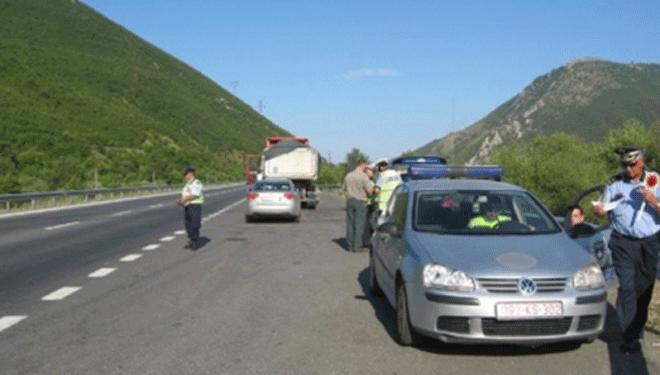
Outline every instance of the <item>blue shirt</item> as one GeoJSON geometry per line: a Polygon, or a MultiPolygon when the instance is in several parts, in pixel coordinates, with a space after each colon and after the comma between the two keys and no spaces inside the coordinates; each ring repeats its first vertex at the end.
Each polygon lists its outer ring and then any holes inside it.
{"type": "MultiPolygon", "coordinates": [[[[635,218],[642,205],[643,200],[640,190],[643,186],[643,182],[633,182],[626,177],[612,183],[606,187],[604,194],[605,201],[613,201],[622,198],[621,203],[608,214],[613,230],[614,230],[624,235],[636,238],[643,238],[651,236],[660,231],[660,216],[653,205],[647,203],[644,210],[635,223],[635,218]]],[[[660,188],[656,187],[655,192],[656,197],[660,198],[660,188]]]]}

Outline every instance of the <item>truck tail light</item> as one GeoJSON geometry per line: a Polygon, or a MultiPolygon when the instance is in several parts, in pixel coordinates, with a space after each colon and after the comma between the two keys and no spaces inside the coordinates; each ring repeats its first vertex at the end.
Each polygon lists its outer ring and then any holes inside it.
{"type": "Polygon", "coordinates": [[[296,195],[292,193],[288,192],[284,194],[284,197],[288,200],[294,200],[296,197],[296,195]]]}
{"type": "Polygon", "coordinates": [[[253,201],[257,199],[258,197],[258,193],[251,192],[247,194],[247,198],[249,201],[253,201]]]}

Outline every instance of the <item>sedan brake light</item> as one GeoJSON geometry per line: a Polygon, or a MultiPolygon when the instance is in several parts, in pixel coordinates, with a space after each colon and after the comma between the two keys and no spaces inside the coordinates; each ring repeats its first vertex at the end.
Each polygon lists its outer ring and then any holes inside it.
{"type": "Polygon", "coordinates": [[[288,192],[284,194],[284,197],[288,200],[294,200],[296,196],[295,194],[288,192]]]}
{"type": "Polygon", "coordinates": [[[258,197],[258,193],[251,192],[247,194],[247,198],[249,201],[253,201],[257,199],[258,197]]]}

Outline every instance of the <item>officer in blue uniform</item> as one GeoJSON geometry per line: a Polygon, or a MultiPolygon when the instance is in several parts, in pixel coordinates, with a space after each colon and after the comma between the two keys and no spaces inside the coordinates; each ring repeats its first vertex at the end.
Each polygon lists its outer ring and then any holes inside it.
{"type": "Polygon", "coordinates": [[[184,216],[185,226],[189,240],[188,244],[184,248],[192,250],[197,250],[199,244],[202,210],[202,205],[204,201],[203,186],[199,179],[196,178],[194,167],[186,167],[183,172],[186,182],[182,190],[180,199],[178,204],[184,207],[184,216]]]}
{"type": "Polygon", "coordinates": [[[658,256],[660,249],[660,186],[649,187],[646,181],[657,180],[657,173],[646,171],[644,156],[640,147],[622,147],[617,150],[624,171],[613,178],[605,190],[602,198],[602,202],[620,202],[607,213],[604,203],[594,206],[594,213],[599,216],[608,215],[613,230],[609,243],[612,254],[614,266],[619,280],[619,288],[617,302],[617,310],[623,334],[623,342],[620,348],[625,353],[642,351],[640,342],[648,315],[648,307],[652,296],[655,279],[658,256]],[[656,178],[646,179],[653,174],[656,178]]]}

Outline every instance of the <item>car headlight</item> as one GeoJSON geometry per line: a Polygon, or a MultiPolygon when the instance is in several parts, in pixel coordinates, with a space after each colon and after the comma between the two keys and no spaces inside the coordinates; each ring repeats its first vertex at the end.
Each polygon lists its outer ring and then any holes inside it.
{"type": "Polygon", "coordinates": [[[437,264],[429,264],[424,267],[423,274],[423,278],[424,286],[444,289],[452,291],[457,291],[466,292],[473,291],[475,288],[474,280],[462,271],[455,270],[445,266],[437,264]]]}
{"type": "Polygon", "coordinates": [[[594,263],[592,263],[584,267],[576,273],[573,277],[573,285],[575,289],[584,290],[599,288],[603,287],[605,284],[605,282],[600,266],[594,263]]]}

